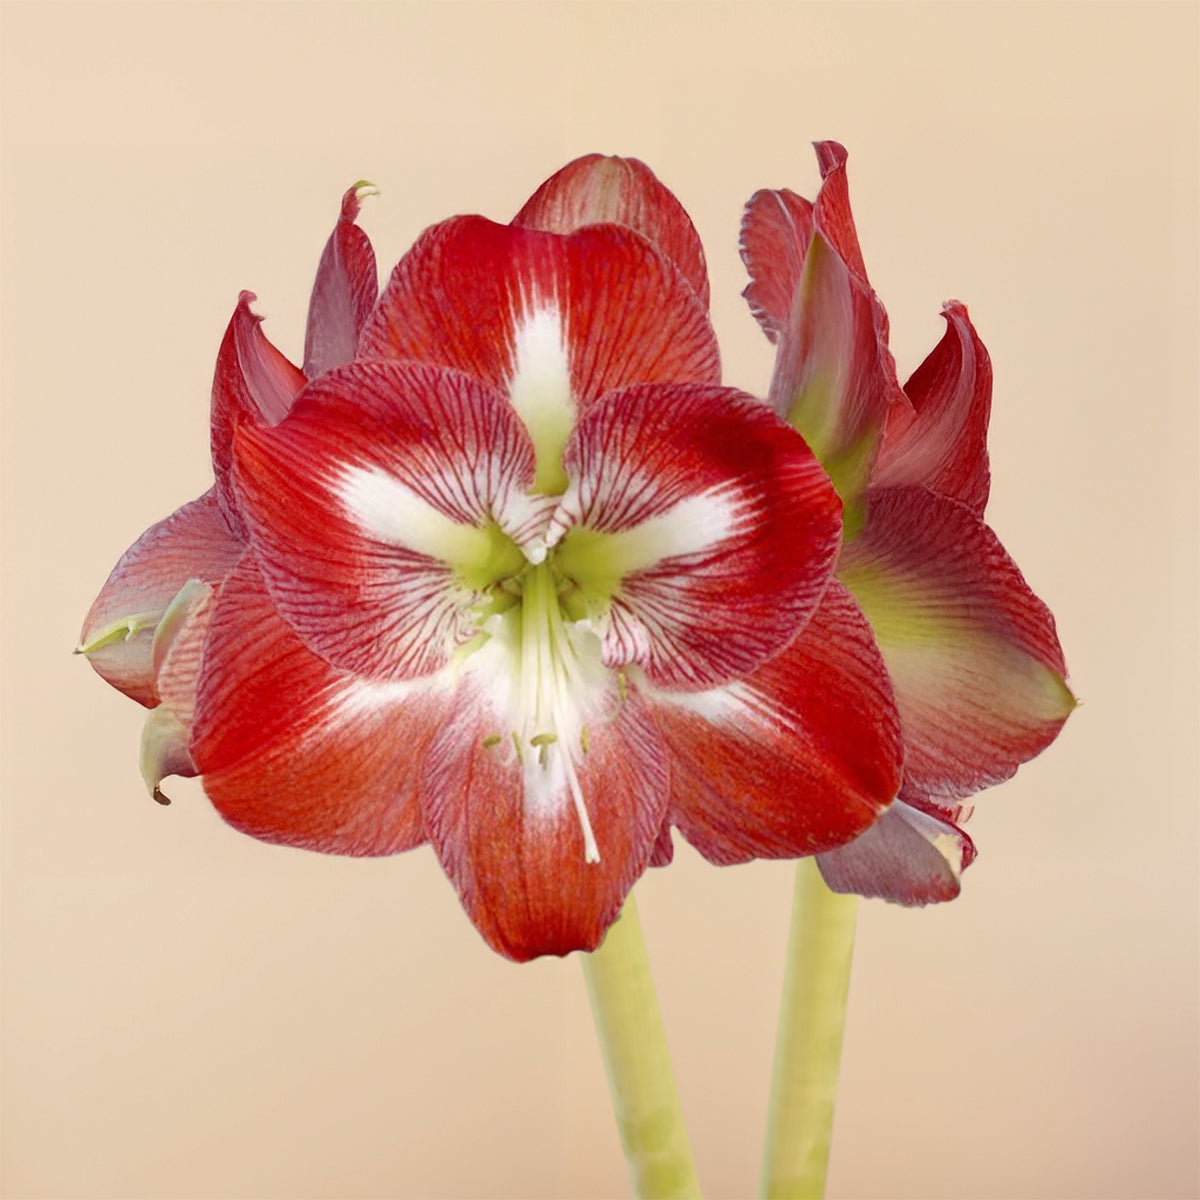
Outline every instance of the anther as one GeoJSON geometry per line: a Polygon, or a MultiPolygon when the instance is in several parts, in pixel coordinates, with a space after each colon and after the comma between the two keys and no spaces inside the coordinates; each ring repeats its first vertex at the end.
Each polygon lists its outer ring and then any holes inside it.
{"type": "Polygon", "coordinates": [[[548,763],[548,747],[558,741],[557,735],[551,732],[545,732],[533,736],[530,740],[530,744],[538,749],[538,764],[544,768],[548,763]]]}

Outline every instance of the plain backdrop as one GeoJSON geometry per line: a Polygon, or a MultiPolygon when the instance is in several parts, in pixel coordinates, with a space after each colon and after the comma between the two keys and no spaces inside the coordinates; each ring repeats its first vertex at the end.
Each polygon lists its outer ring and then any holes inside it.
{"type": "MultiPolygon", "coordinates": [[[[3,553],[3,1189],[9,1198],[608,1197],[629,1194],[577,961],[512,966],[485,948],[427,849],[384,861],[340,860],[262,845],[225,827],[194,783],[174,785],[169,810],[147,799],[136,772],[140,711],[70,655],[88,605],[121,551],[145,526],[208,487],[207,404],[216,349],[241,287],[256,291],[270,337],[298,360],[311,275],[345,187],[365,177],[383,189],[362,216],[386,271],[425,225],[459,211],[506,220],[557,166],[590,150],[640,156],[678,193],[705,239],[727,382],[763,391],[772,358],[744,305],[736,235],[742,203],[760,186],[816,191],[813,139],[836,138],[849,147],[852,199],[871,279],[890,311],[897,364],[905,377],[941,335],[941,302],[965,300],[995,360],[990,522],[1056,616],[1081,706],[1049,752],[980,800],[970,828],[982,851],[958,902],[932,911],[862,905],[830,1184],[835,1197],[1193,1197],[1198,1192],[1197,1019],[1197,5],[1143,4],[431,3],[4,3],[2,21],[3,553]]],[[[748,1196],[757,1176],[793,870],[786,862],[717,870],[680,845],[674,866],[646,877],[637,892],[700,1170],[710,1197],[748,1196]]]]}

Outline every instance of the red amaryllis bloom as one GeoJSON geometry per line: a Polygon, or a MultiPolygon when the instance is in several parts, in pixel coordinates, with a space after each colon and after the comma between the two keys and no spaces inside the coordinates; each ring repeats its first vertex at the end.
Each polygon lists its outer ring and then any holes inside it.
{"type": "Polygon", "coordinates": [[[749,201],[743,223],[742,254],[753,280],[744,294],[778,353],[770,396],[776,411],[802,433],[828,470],[845,505],[845,537],[835,572],[869,620],[890,675],[904,738],[904,777],[899,799],[868,832],[851,844],[817,858],[830,887],[915,904],[953,898],[976,849],[961,827],[966,796],[1009,777],[1055,738],[1074,704],[1053,619],[982,518],[990,487],[986,442],[992,385],[991,361],[962,304],[952,301],[943,309],[948,328],[940,343],[901,389],[888,346],[887,314],[869,284],[849,205],[844,148],[832,141],[816,144],[823,184],[813,204],[789,191],[760,191],[749,201]]]}
{"type": "Polygon", "coordinates": [[[143,766],[154,789],[165,773],[200,773],[210,799],[229,823],[262,839],[334,853],[389,854],[430,841],[480,932],[513,959],[595,947],[645,866],[670,859],[670,823],[718,861],[827,851],[868,829],[899,787],[899,730],[885,668],[864,619],[831,573],[841,539],[840,501],[806,443],[764,404],[720,383],[701,244],[680,205],[640,162],[594,156],[574,162],[542,186],[510,226],[459,216],[425,231],[376,298],[374,264],[351,191],[317,273],[302,372],[265,340],[243,294],[219,355],[213,397],[214,489],[144,535],[121,561],[88,618],[81,646],[106,678],[150,707],[143,766]]]}

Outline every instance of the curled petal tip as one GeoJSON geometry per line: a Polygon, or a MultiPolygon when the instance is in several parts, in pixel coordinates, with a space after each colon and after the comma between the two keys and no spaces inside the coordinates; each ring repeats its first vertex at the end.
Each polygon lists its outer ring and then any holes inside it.
{"type": "Polygon", "coordinates": [[[833,140],[822,140],[812,143],[816,152],[821,173],[823,179],[835,170],[845,165],[848,158],[848,152],[842,144],[833,140]]]}
{"type": "Polygon", "coordinates": [[[369,196],[375,196],[380,194],[380,189],[370,181],[363,179],[359,179],[343,194],[341,209],[341,215],[343,219],[353,221],[357,218],[361,205],[362,200],[369,196]]]}

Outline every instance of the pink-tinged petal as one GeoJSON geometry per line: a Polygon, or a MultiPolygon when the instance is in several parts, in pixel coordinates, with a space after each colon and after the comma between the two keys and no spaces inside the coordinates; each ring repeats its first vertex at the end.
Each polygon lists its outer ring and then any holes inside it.
{"type": "Polygon", "coordinates": [[[671,821],[708,860],[725,865],[755,858],[795,857],[821,852],[847,842],[871,825],[896,795],[900,780],[900,730],[888,677],[869,626],[848,592],[834,581],[804,632],[783,652],[746,679],[706,693],[656,693],[653,713],[671,756],[671,821]]]}
{"type": "Polygon", "coordinates": [[[304,358],[304,375],[310,380],[334,367],[354,360],[359,335],[377,299],[378,281],[375,255],[369,239],[356,222],[363,196],[375,193],[374,186],[361,181],[349,189],[342,198],[340,217],[322,253],[309,305],[304,358]]]}
{"type": "Polygon", "coordinates": [[[757,193],[747,210],[742,233],[743,253],[753,278],[746,294],[769,336],[776,336],[779,348],[769,396],[776,409],[804,436],[830,475],[846,506],[847,536],[853,536],[861,523],[860,493],[866,487],[885,422],[893,405],[908,407],[888,344],[888,322],[885,310],[868,283],[849,205],[844,149],[834,142],[816,144],[824,183],[810,213],[793,193],[757,193]]]}
{"type": "Polygon", "coordinates": [[[188,750],[204,646],[221,585],[193,579],[185,583],[166,610],[155,631],[152,648],[153,667],[160,704],[148,714],[143,727],[139,766],[150,794],[161,803],[170,803],[158,786],[167,775],[190,777],[198,773],[188,750]]]}
{"type": "Polygon", "coordinates": [[[716,341],[704,306],[671,264],[640,235],[611,225],[587,227],[568,236],[492,223],[480,217],[458,217],[427,230],[396,267],[360,340],[359,357],[416,359],[458,369],[505,392],[529,429],[537,450],[539,492],[561,491],[565,486],[560,461],[562,447],[580,411],[608,390],[640,382],[717,383],[721,376],[716,341]]]}
{"type": "Polygon", "coordinates": [[[237,429],[243,423],[272,426],[282,420],[305,381],[301,372],[267,340],[260,327],[262,319],[250,311],[250,304],[256,299],[253,293],[243,290],[219,349],[212,394],[210,439],[217,497],[229,523],[237,532],[245,532],[230,478],[233,440],[237,429]]]}
{"type": "Polygon", "coordinates": [[[992,370],[989,356],[972,325],[965,306],[953,300],[942,309],[948,326],[941,340],[904,386],[913,407],[892,406],[871,479],[872,487],[918,485],[961,502],[982,514],[988,499],[990,481],[986,441],[992,390],[992,370]]]}
{"type": "Polygon", "coordinates": [[[78,651],[86,654],[93,668],[110,684],[148,708],[158,702],[153,657],[153,641],[156,628],[174,597],[190,578],[216,583],[230,571],[246,548],[244,541],[229,528],[213,489],[147,530],[121,557],[92,606],[83,624],[78,651]]]}
{"type": "Polygon", "coordinates": [[[557,568],[578,586],[586,614],[602,638],[607,666],[641,666],[654,686],[679,689],[707,688],[748,673],[785,646],[813,612],[826,587],[840,540],[839,502],[825,474],[803,441],[758,400],[726,387],[649,385],[613,392],[585,415],[567,445],[564,462],[571,483],[548,529],[557,568]]]}
{"type": "Polygon", "coordinates": [[[610,223],[625,225],[650,240],[682,273],[707,309],[710,296],[706,262],[701,241],[692,221],[674,194],[638,159],[594,154],[575,159],[542,184],[513,220],[512,224],[565,235],[588,225],[610,223]]]}
{"type": "Polygon", "coordinates": [[[747,204],[741,223],[740,252],[752,280],[742,293],[771,342],[776,342],[787,326],[813,231],[813,205],[788,189],[764,189],[755,193],[747,204]]]}
{"type": "Polygon", "coordinates": [[[331,853],[364,856],[396,853],[420,844],[425,838],[415,797],[416,777],[425,745],[443,715],[438,700],[405,686],[371,684],[337,670],[310,652],[274,609],[252,556],[248,554],[223,587],[208,631],[191,742],[191,756],[203,776],[204,789],[226,822],[261,840],[331,853]]]}
{"type": "Polygon", "coordinates": [[[512,707],[504,696],[514,671],[498,638],[472,657],[449,706],[454,718],[445,722],[425,756],[421,800],[428,836],[472,921],[496,951],[517,961],[595,949],[655,851],[666,812],[669,774],[659,737],[644,702],[634,690],[620,697],[614,678],[588,691],[575,733],[536,743],[512,730],[512,707]]]}
{"type": "Polygon", "coordinates": [[[286,422],[273,429],[244,424],[236,443],[236,482],[252,540],[271,594],[282,615],[313,650],[336,666],[381,680],[409,678],[434,672],[476,631],[477,605],[486,589],[526,564],[517,542],[537,532],[538,504],[526,494],[533,478],[533,451],[523,427],[503,397],[466,375],[414,362],[360,362],[334,369],[310,385],[286,422]]]}
{"type": "Polygon", "coordinates": [[[827,886],[835,892],[860,894],[910,906],[917,906],[954,899],[960,893],[962,872],[976,856],[972,841],[957,825],[898,800],[875,824],[853,842],[817,856],[817,862],[827,886]]]}
{"type": "Polygon", "coordinates": [[[862,535],[843,549],[836,574],[852,590],[872,625],[892,679],[905,739],[905,783],[901,796],[950,802],[1003,780],[1052,741],[1076,703],[1065,682],[1066,670],[1051,612],[1032,592],[990,528],[969,507],[921,488],[871,489],[868,520],[862,535]]]}

